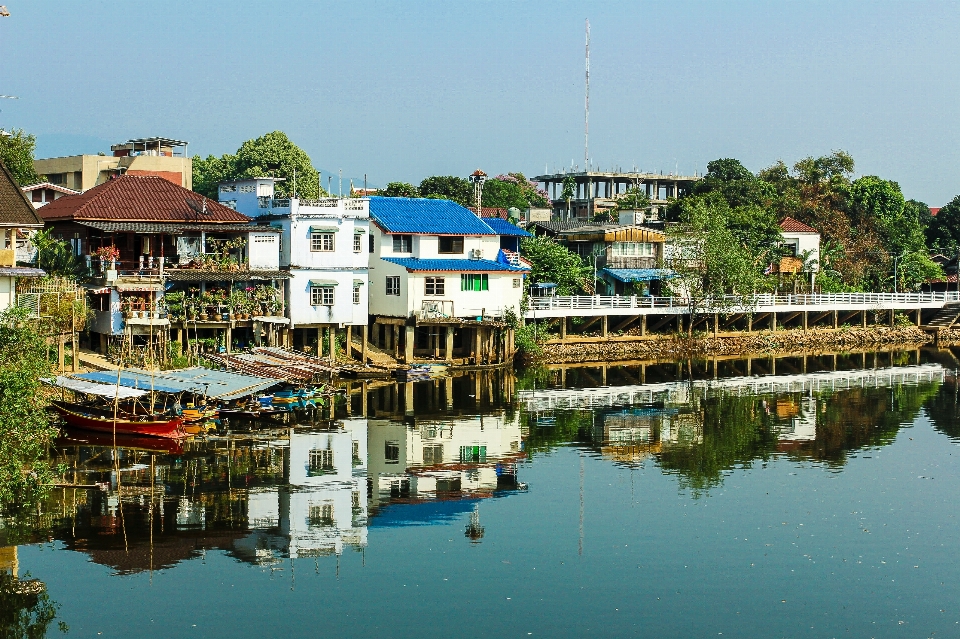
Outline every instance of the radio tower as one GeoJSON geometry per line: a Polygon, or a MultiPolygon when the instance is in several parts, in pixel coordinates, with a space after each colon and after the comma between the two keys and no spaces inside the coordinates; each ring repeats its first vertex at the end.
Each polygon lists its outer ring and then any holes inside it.
{"type": "Polygon", "coordinates": [[[589,90],[590,68],[590,54],[589,50],[590,38],[590,30],[589,19],[586,19],[586,39],[585,54],[586,58],[585,69],[585,156],[585,164],[584,171],[588,170],[589,156],[589,90]]]}

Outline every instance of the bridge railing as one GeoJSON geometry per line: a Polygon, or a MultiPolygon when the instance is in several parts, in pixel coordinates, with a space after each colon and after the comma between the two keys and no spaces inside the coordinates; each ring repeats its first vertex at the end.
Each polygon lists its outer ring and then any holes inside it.
{"type": "MultiPolygon", "coordinates": [[[[748,297],[727,296],[714,302],[710,300],[698,302],[698,309],[707,312],[714,308],[720,312],[741,312],[747,310],[768,309],[779,306],[820,306],[865,307],[869,308],[895,305],[908,308],[914,305],[960,301],[960,292],[946,292],[914,293],[839,293],[788,295],[760,294],[748,297]]],[[[675,297],[620,296],[570,296],[534,297],[530,299],[530,311],[544,311],[556,309],[605,309],[688,308],[690,304],[687,298],[675,297]]]]}

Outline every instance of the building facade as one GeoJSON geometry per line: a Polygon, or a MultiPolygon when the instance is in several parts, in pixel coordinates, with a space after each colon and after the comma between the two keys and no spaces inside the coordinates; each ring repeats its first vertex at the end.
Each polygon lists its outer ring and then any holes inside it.
{"type": "Polygon", "coordinates": [[[8,169],[0,161],[0,312],[16,304],[17,280],[21,278],[36,278],[44,275],[43,271],[18,264],[18,242],[28,234],[42,228],[44,224],[8,169]]]}

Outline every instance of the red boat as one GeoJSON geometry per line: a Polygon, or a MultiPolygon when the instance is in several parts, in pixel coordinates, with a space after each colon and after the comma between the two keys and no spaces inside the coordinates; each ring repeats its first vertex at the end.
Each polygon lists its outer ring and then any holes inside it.
{"type": "Polygon", "coordinates": [[[71,429],[67,432],[62,431],[61,435],[57,440],[57,446],[63,446],[84,445],[102,447],[111,447],[115,444],[119,448],[165,454],[180,455],[184,452],[182,440],[178,439],[139,436],[135,435],[118,434],[114,440],[112,434],[98,433],[90,431],[76,430],[71,429]]]}
{"type": "Polygon", "coordinates": [[[128,415],[118,415],[115,420],[112,415],[104,415],[103,411],[77,404],[59,401],[54,401],[50,404],[70,426],[92,431],[121,434],[180,439],[187,436],[183,428],[183,421],[181,417],[155,419],[141,418],[134,418],[128,415]]]}

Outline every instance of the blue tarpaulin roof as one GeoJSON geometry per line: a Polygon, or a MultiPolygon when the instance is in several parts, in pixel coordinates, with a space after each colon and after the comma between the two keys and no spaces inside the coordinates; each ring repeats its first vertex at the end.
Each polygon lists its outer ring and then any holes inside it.
{"type": "Polygon", "coordinates": [[[669,269],[623,269],[605,268],[599,273],[602,275],[607,275],[614,279],[625,283],[667,279],[675,276],[674,272],[669,269]]]}
{"type": "Polygon", "coordinates": [[[525,267],[514,267],[507,264],[491,260],[461,259],[430,259],[408,258],[381,258],[384,260],[404,267],[411,271],[449,271],[472,272],[494,271],[511,272],[524,272],[530,270],[525,267]]]}
{"type": "Polygon", "coordinates": [[[469,209],[449,200],[417,198],[370,197],[369,202],[370,215],[377,224],[388,233],[398,233],[452,235],[497,235],[494,230],[469,209]]]}
{"type": "MultiPolygon", "coordinates": [[[[148,371],[124,370],[120,375],[120,386],[169,393],[189,392],[217,399],[235,399],[256,393],[278,384],[279,380],[195,367],[187,369],[160,371],[152,374],[148,371]]],[[[107,384],[117,384],[117,371],[99,371],[74,376],[77,378],[107,384]]]]}
{"type": "Polygon", "coordinates": [[[495,231],[498,235],[505,236],[528,237],[532,237],[532,235],[509,221],[499,218],[483,218],[483,221],[495,231]]]}

